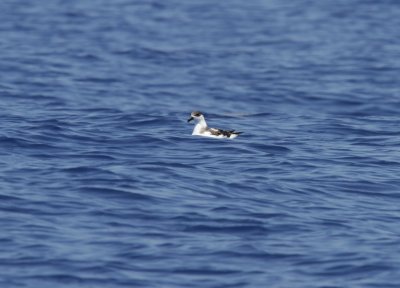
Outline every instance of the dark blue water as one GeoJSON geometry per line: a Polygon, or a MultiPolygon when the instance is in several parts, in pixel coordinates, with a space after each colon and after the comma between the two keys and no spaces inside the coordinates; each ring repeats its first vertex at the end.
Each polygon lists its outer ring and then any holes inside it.
{"type": "Polygon", "coordinates": [[[399,287],[400,279],[400,3],[396,0],[371,1],[363,0],[321,1],[317,0],[187,1],[136,0],[30,1],[1,0],[0,7],[0,287],[101,287],[374,287],[399,287]],[[234,141],[191,137],[193,126],[185,122],[193,110],[202,110],[211,126],[236,129],[245,132],[234,141]]]}

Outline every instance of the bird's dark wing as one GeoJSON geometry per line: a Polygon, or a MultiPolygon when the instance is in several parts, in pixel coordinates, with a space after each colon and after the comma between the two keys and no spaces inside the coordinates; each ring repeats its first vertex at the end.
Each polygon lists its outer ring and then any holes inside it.
{"type": "Polygon", "coordinates": [[[209,130],[211,134],[217,136],[221,136],[221,135],[229,138],[232,134],[239,134],[243,132],[235,132],[235,130],[225,130],[214,128],[210,128],[209,130]]]}

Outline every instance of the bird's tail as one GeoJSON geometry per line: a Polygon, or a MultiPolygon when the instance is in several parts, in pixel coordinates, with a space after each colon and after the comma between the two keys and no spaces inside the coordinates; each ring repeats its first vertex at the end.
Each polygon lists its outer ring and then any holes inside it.
{"type": "Polygon", "coordinates": [[[233,130],[228,132],[232,133],[230,134],[234,134],[238,135],[244,133],[242,132],[237,131],[233,130]]]}
{"type": "Polygon", "coordinates": [[[229,138],[234,139],[232,138],[236,138],[238,135],[244,133],[242,132],[234,131],[233,129],[233,131],[229,131],[230,133],[230,134],[229,138]]]}

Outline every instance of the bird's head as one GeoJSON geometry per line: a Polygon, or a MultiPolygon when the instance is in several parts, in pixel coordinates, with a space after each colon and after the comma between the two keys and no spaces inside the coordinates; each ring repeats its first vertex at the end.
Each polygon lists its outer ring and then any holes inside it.
{"type": "Polygon", "coordinates": [[[204,116],[201,112],[197,111],[193,111],[191,114],[190,118],[186,121],[189,122],[193,120],[195,120],[199,121],[205,118],[204,117],[204,116]]]}

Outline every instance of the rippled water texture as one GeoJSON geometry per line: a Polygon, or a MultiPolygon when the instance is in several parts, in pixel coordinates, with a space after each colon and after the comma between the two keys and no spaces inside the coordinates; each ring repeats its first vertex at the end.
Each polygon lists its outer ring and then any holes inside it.
{"type": "Polygon", "coordinates": [[[211,1],[145,0],[20,1],[2,0],[0,4],[0,72],[0,287],[62,288],[67,287],[256,287],[353,287],[400,287],[400,184],[399,175],[400,153],[399,113],[400,109],[400,5],[399,1],[338,0],[334,1],[298,0],[211,1]],[[211,126],[245,132],[233,141],[190,136],[194,126],[185,122],[193,110],[202,110],[211,126]]]}

